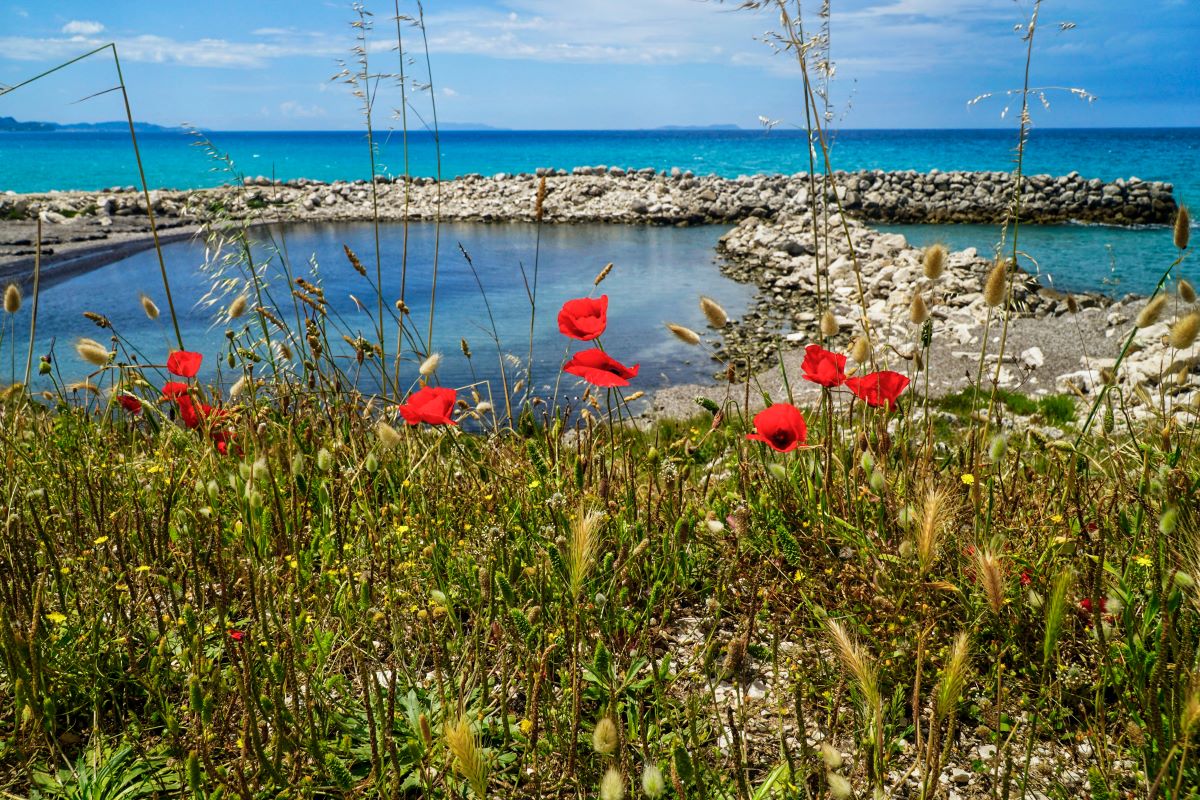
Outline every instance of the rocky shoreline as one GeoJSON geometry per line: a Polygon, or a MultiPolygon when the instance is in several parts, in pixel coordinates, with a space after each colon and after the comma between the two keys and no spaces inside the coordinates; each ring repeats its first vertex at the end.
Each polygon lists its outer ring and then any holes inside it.
{"type": "MultiPolygon", "coordinates": [[[[571,172],[539,170],[539,174],[466,175],[451,181],[378,181],[376,199],[368,182],[273,181],[250,177],[240,186],[181,192],[162,190],[149,193],[161,236],[179,239],[217,218],[249,223],[362,221],[372,219],[376,202],[380,219],[534,222],[539,186],[545,180],[544,223],[733,224],[717,245],[726,274],[759,287],[754,306],[711,340],[715,355],[742,375],[768,370],[781,349],[796,349],[818,337],[818,297],[827,292],[840,327],[833,343],[844,347],[869,324],[879,358],[914,365],[918,329],[908,318],[913,297],[920,292],[932,315],[934,334],[928,370],[938,391],[953,391],[975,374],[982,336],[990,336],[989,351],[998,351],[998,327],[982,297],[982,283],[993,262],[970,250],[950,254],[944,275],[933,282],[921,273],[921,254],[900,236],[873,231],[869,222],[999,222],[1013,202],[1013,177],[1004,173],[837,172],[829,191],[806,175],[759,175],[728,179],[675,170],[580,167],[571,172]]],[[[1142,301],[1132,297],[1115,302],[1099,294],[1068,298],[1021,273],[1014,284],[1014,317],[1002,364],[985,370],[1003,386],[1035,393],[1067,391],[1085,395],[1098,389],[1102,368],[1111,367],[1122,338],[1115,327],[1131,318],[1142,301]]],[[[0,196],[0,282],[27,279],[32,267],[37,219],[42,221],[43,280],[48,282],[150,246],[145,197],[129,187],[101,191],[0,196]]],[[[1022,185],[1021,218],[1024,223],[1078,221],[1112,224],[1166,224],[1177,212],[1172,185],[1129,178],[1107,183],[1073,174],[1061,177],[1029,176],[1022,185]]],[[[1171,353],[1163,341],[1166,322],[1140,330],[1135,349],[1118,379],[1159,386],[1158,376],[1196,369],[1196,353],[1171,353]]],[[[693,386],[658,392],[655,404],[662,413],[688,413],[693,386]]],[[[1162,381],[1164,405],[1196,405],[1196,392],[1168,390],[1162,381]]],[[[779,380],[774,369],[760,379],[779,380]]]]}

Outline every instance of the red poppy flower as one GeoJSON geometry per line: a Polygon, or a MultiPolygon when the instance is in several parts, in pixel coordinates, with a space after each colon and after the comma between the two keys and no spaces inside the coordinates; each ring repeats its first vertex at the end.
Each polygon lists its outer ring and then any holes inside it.
{"type": "Polygon", "coordinates": [[[801,365],[804,379],[829,388],[840,386],[847,381],[844,370],[847,360],[846,356],[828,351],[815,344],[811,344],[806,347],[805,355],[801,365]]]}
{"type": "Polygon", "coordinates": [[[230,446],[234,439],[235,435],[233,431],[225,430],[212,430],[211,437],[217,450],[222,455],[228,455],[230,446]]]}
{"type": "Polygon", "coordinates": [[[889,370],[885,370],[857,377],[847,378],[844,383],[856,396],[865,401],[868,405],[876,407],[886,407],[889,411],[895,410],[897,398],[904,392],[910,381],[905,375],[889,370]]]}
{"type": "Polygon", "coordinates": [[[1029,586],[1032,582],[1032,576],[1028,570],[1023,570],[1020,575],[1020,581],[1023,586],[1029,586]]]}
{"type": "Polygon", "coordinates": [[[563,367],[563,371],[580,377],[598,387],[613,387],[629,385],[629,380],[637,376],[641,365],[635,364],[631,367],[627,367],[614,359],[598,348],[593,348],[576,353],[563,367]]]}
{"type": "Polygon", "coordinates": [[[592,341],[603,333],[606,327],[606,317],[608,302],[607,294],[597,298],[579,298],[566,301],[558,315],[558,324],[560,332],[564,335],[582,341],[592,341]]]}
{"type": "Polygon", "coordinates": [[[232,629],[228,631],[229,638],[236,642],[240,642],[245,638],[245,634],[242,630],[232,629]]]}
{"type": "MultiPolygon", "coordinates": [[[[1093,607],[1092,600],[1089,598],[1084,598],[1079,603],[1080,608],[1087,613],[1091,614],[1093,607]]],[[[1107,610],[1107,598],[1103,597],[1100,600],[1100,609],[1101,613],[1105,613],[1107,610]]]]}
{"type": "Polygon", "coordinates": [[[203,356],[199,353],[180,350],[170,353],[167,362],[167,368],[170,373],[178,376],[188,378],[195,377],[199,370],[203,356]]]}
{"type": "Polygon", "coordinates": [[[426,386],[410,396],[407,403],[399,406],[398,410],[409,425],[416,425],[422,422],[433,425],[458,424],[449,417],[456,401],[456,391],[449,388],[439,388],[426,386]]]}
{"type": "Polygon", "coordinates": [[[136,416],[142,412],[142,405],[139,399],[131,395],[121,393],[116,396],[117,402],[129,413],[136,416]]]}
{"type": "Polygon", "coordinates": [[[789,452],[806,443],[806,424],[802,414],[795,406],[787,403],[777,403],[761,411],[754,417],[755,433],[747,434],[746,439],[761,441],[778,452],[789,452]]]}
{"type": "Polygon", "coordinates": [[[162,392],[162,400],[175,400],[182,396],[187,396],[189,389],[188,385],[182,382],[172,381],[164,384],[162,392]]]}

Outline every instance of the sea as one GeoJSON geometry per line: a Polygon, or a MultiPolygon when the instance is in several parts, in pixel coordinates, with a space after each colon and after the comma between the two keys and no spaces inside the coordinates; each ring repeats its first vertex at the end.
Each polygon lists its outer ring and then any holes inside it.
{"type": "MultiPolygon", "coordinates": [[[[697,302],[701,292],[719,298],[735,316],[749,305],[753,291],[720,275],[714,249],[721,227],[653,228],[594,225],[545,227],[459,224],[411,225],[407,231],[386,225],[381,239],[386,292],[394,291],[401,252],[408,251],[410,299],[431,284],[435,260],[439,273],[432,348],[446,352],[443,380],[454,385],[499,378],[477,355],[468,360],[458,352],[463,338],[475,352],[527,357],[531,303],[525,288],[536,262],[539,276],[532,341],[539,392],[552,385],[564,352],[552,317],[560,300],[593,292],[592,277],[610,261],[616,266],[602,288],[611,297],[610,347],[621,360],[642,364],[637,384],[646,389],[705,378],[718,368],[705,352],[672,339],[662,327],[667,320],[704,329],[697,302]]],[[[730,177],[760,173],[792,174],[809,170],[810,152],[804,131],[762,130],[540,131],[376,131],[375,167],[377,174],[455,177],[598,165],[681,170],[730,177]]],[[[217,132],[140,132],[138,143],[150,187],[182,189],[222,185],[246,176],[332,180],[371,177],[371,156],[365,132],[217,132]]],[[[1171,182],[1180,203],[1200,199],[1200,128],[1032,129],[1025,146],[1025,174],[1079,174],[1105,180],[1130,177],[1171,182]]],[[[1177,254],[1167,228],[1068,224],[1022,228],[1023,264],[1047,284],[1069,291],[1099,291],[1114,295],[1149,291],[1177,254]]],[[[165,307],[156,259],[144,253],[47,288],[37,339],[38,351],[54,351],[67,379],[85,368],[66,345],[81,334],[103,339],[80,315],[85,309],[108,314],[125,340],[144,347],[147,364],[173,340],[161,323],[142,318],[136,293],[144,291],[165,307]]],[[[139,183],[129,135],[94,132],[0,133],[0,191],[96,190],[139,183]]],[[[843,130],[832,133],[831,159],[835,170],[1013,170],[1017,131],[1007,130],[843,130]]],[[[369,319],[355,319],[365,288],[344,260],[342,244],[362,253],[373,269],[374,235],[369,225],[293,225],[260,238],[272,253],[281,239],[293,265],[315,268],[350,327],[368,327],[369,319]]],[[[228,327],[213,320],[216,307],[201,304],[212,278],[198,267],[206,259],[202,244],[181,242],[165,249],[188,346],[211,351],[207,365],[215,371],[228,327]]],[[[880,227],[902,233],[918,247],[940,240],[953,249],[973,247],[986,256],[1000,240],[995,225],[907,225],[880,227]]],[[[20,319],[7,319],[0,340],[0,379],[22,373],[20,319]]],[[[1200,269],[1186,260],[1176,272],[1200,283],[1200,269]]]]}

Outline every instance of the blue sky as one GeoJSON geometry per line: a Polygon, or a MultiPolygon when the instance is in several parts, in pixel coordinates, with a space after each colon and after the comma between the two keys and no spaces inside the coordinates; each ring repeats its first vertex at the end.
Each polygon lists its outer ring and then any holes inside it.
{"type": "MultiPolygon", "coordinates": [[[[529,129],[616,129],[731,123],[754,128],[760,115],[787,125],[804,123],[795,57],[772,53],[763,36],[780,23],[776,12],[735,11],[738,1],[670,0],[426,0],[425,19],[432,69],[432,93],[440,120],[529,129]]],[[[355,44],[351,4],[318,0],[211,0],[202,3],[71,0],[0,0],[0,83],[11,84],[107,41],[117,41],[136,118],[167,125],[187,123],[223,130],[350,129],[360,126],[359,102],[344,83],[330,80],[355,44]]],[[[1014,26],[1028,19],[1032,0],[832,0],[833,110],[841,127],[1003,127],[1013,122],[1002,92],[1020,86],[1025,46],[1014,26]],[[996,96],[971,107],[967,101],[990,91],[996,96]]],[[[1046,127],[1200,125],[1200,0],[1045,0],[1035,43],[1033,85],[1084,89],[1096,98],[1090,103],[1060,89],[1048,91],[1033,120],[1046,127]]],[[[117,93],[77,101],[116,84],[111,62],[96,58],[0,98],[0,116],[57,121],[100,121],[123,117],[117,93]]],[[[393,2],[369,4],[376,14],[367,49],[374,70],[397,71],[393,2]]],[[[417,60],[406,68],[414,80],[427,81],[419,30],[405,23],[403,38],[417,60]]],[[[375,105],[383,127],[400,97],[389,84],[375,105]]],[[[428,115],[431,95],[426,89],[412,95],[413,109],[428,115]]],[[[415,1],[400,0],[401,14],[416,14],[415,1]]]]}

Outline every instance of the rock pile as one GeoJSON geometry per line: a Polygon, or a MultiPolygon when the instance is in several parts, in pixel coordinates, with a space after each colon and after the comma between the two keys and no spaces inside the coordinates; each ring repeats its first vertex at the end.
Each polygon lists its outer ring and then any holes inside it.
{"type": "MultiPolygon", "coordinates": [[[[865,221],[910,222],[998,222],[1013,203],[1012,177],[1002,173],[835,172],[834,190],[805,174],[744,176],[734,179],[695,175],[687,171],[626,170],[618,167],[579,167],[571,173],[466,175],[450,181],[378,179],[375,188],[382,219],[430,219],[496,221],[531,221],[534,217],[536,192],[542,178],[548,186],[543,218],[549,222],[597,222],[667,224],[733,223],[749,217],[768,218],[805,211],[812,197],[839,200],[844,210],[865,221]]],[[[245,179],[245,185],[184,192],[152,191],[150,203],[159,217],[199,219],[217,209],[240,218],[258,217],[291,221],[353,220],[370,219],[373,212],[372,185],[366,181],[324,183],[302,179],[279,183],[262,177],[245,179]]],[[[1176,207],[1170,184],[1118,179],[1110,184],[1072,174],[1064,177],[1036,176],[1025,178],[1021,218],[1028,223],[1074,220],[1120,224],[1170,222],[1176,207]]],[[[0,196],[0,219],[19,220],[41,214],[47,223],[64,224],[72,221],[145,215],[146,201],[132,187],[115,187],[103,192],[0,196]]]]}

